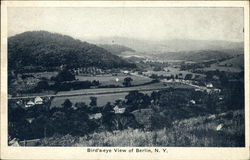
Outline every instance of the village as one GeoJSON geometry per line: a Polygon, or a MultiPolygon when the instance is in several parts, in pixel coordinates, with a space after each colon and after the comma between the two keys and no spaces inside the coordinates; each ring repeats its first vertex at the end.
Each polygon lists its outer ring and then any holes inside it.
{"type": "MultiPolygon", "coordinates": [[[[132,79],[129,83],[133,82],[134,77],[139,77],[153,81],[153,87],[142,88],[152,84],[147,82],[146,85],[141,84],[133,86],[133,84],[125,85],[109,90],[109,88],[105,88],[105,90],[98,89],[98,87],[87,89],[86,88],[84,93],[77,90],[67,91],[67,94],[58,92],[59,93],[48,95],[38,95],[32,94],[32,96],[17,97],[9,96],[9,106],[15,109],[21,107],[24,111],[26,124],[31,125],[36,122],[39,117],[35,113],[39,110],[43,113],[48,112],[48,113],[67,108],[70,108],[71,112],[79,112],[79,110],[83,110],[88,118],[87,119],[100,125],[107,122],[104,120],[107,114],[117,117],[125,116],[126,118],[133,115],[133,118],[128,121],[133,121],[133,127],[138,127],[140,126],[146,129],[152,128],[152,117],[155,113],[154,105],[158,105],[160,103],[155,99],[153,98],[153,94],[159,94],[156,92],[169,92],[168,90],[175,87],[175,91],[184,90],[180,92],[195,92],[206,96],[211,95],[216,95],[217,99],[215,103],[222,103],[225,96],[221,93],[221,89],[215,88],[212,82],[201,83],[200,79],[194,79],[191,77],[183,77],[181,73],[176,76],[161,76],[149,75],[143,72],[140,74],[136,71],[132,71],[124,70],[120,71],[116,70],[116,72],[111,75],[114,84],[120,81],[124,83],[124,79],[128,77],[132,79]],[[121,98],[117,97],[112,101],[106,100],[106,102],[101,105],[97,103],[100,99],[94,96],[100,94],[111,95],[115,93],[123,93],[126,95],[121,98]],[[76,102],[71,102],[71,97],[73,98],[77,96],[84,96],[84,95],[89,97],[89,104],[80,101],[80,99],[76,102]],[[52,107],[53,101],[59,98],[64,99],[60,106],[52,107]]],[[[47,137],[43,128],[43,135],[34,139],[25,139],[18,142],[14,136],[9,143],[11,145],[17,145],[26,146],[39,145],[41,137],[47,137]]],[[[101,77],[105,74],[96,68],[82,70],[78,69],[72,72],[77,76],[88,76],[94,78],[99,76],[101,77]]],[[[202,102],[202,99],[192,98],[192,96],[188,99],[185,98],[185,107],[189,106],[201,108],[205,102],[202,102]]],[[[115,130],[121,128],[132,125],[130,124],[118,124],[123,122],[118,122],[121,120],[116,120],[116,126],[114,126],[115,130]]],[[[100,79],[96,79],[98,82],[100,79]]],[[[9,123],[11,127],[11,122],[9,122],[9,123]]]]}

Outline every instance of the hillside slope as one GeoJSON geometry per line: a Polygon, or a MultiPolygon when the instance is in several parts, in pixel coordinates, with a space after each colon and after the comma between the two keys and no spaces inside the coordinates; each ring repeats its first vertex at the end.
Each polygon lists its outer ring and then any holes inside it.
{"type": "Polygon", "coordinates": [[[95,45],[72,38],[72,37],[55,33],[51,33],[46,31],[33,31],[31,32],[25,32],[8,38],[8,55],[9,69],[16,69],[21,68],[25,66],[31,66],[35,67],[40,66],[45,68],[48,67],[58,67],[62,65],[65,65],[71,68],[78,67],[86,67],[93,66],[101,68],[128,67],[134,67],[136,66],[124,60],[117,56],[113,55],[109,52],[102,48],[95,45]]]}
{"type": "Polygon", "coordinates": [[[155,54],[154,56],[160,59],[178,60],[182,60],[198,62],[214,60],[227,59],[231,58],[237,55],[243,55],[243,50],[239,49],[235,49],[229,50],[229,49],[227,50],[201,50],[197,51],[179,52],[168,52],[160,54],[155,54]]]}

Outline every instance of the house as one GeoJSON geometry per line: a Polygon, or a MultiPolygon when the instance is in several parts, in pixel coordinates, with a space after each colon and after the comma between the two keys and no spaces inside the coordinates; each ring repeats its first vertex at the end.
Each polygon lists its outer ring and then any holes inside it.
{"type": "Polygon", "coordinates": [[[221,91],[221,89],[217,89],[217,88],[213,90],[213,92],[218,93],[222,92],[221,91]]]}
{"type": "Polygon", "coordinates": [[[43,99],[41,97],[37,96],[34,100],[34,103],[37,104],[43,104],[43,99]]]}
{"type": "Polygon", "coordinates": [[[213,84],[209,82],[209,83],[206,84],[206,87],[209,88],[213,88],[213,84]]]}
{"type": "Polygon", "coordinates": [[[35,104],[31,99],[30,102],[29,100],[25,106],[26,108],[34,106],[35,104]]]}
{"type": "Polygon", "coordinates": [[[18,100],[16,103],[16,104],[21,105],[22,104],[22,100],[18,100]]]}
{"type": "Polygon", "coordinates": [[[192,104],[196,104],[195,100],[190,100],[191,105],[192,104]]]}
{"type": "Polygon", "coordinates": [[[26,118],[27,121],[31,124],[35,118],[26,118]]]}
{"type": "Polygon", "coordinates": [[[126,70],[122,72],[125,74],[129,74],[129,71],[126,70]]]}
{"type": "Polygon", "coordinates": [[[120,114],[124,113],[126,108],[120,108],[116,105],[113,109],[114,109],[115,113],[116,114],[120,114]]]}
{"type": "Polygon", "coordinates": [[[97,113],[95,114],[91,114],[89,115],[89,119],[100,119],[102,117],[102,113],[97,113]]]}

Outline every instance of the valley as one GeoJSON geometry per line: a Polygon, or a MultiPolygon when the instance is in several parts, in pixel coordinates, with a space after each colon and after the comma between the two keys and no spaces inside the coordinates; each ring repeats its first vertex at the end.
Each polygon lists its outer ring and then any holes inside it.
{"type": "Polygon", "coordinates": [[[244,100],[244,55],[241,43],[219,41],[219,42],[187,40],[176,40],[160,42],[133,40],[126,40],[119,38],[110,43],[109,39],[86,42],[64,35],[42,31],[22,33],[8,38],[8,118],[9,146],[14,139],[18,139],[19,144],[27,146],[136,146],[202,146],[210,147],[215,146],[244,146],[244,100]],[[223,144],[223,135],[231,140],[223,144]],[[106,144],[99,139],[107,139],[106,144]],[[122,142],[121,137],[127,140],[122,142]],[[98,142],[94,137],[99,137],[98,142]],[[241,121],[241,125],[235,125],[241,121]]]}

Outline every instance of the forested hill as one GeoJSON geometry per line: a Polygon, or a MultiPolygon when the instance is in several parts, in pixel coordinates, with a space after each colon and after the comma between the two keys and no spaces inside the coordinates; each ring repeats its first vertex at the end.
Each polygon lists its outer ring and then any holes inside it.
{"type": "Polygon", "coordinates": [[[102,68],[112,68],[117,67],[124,68],[124,67],[128,68],[135,67],[135,65],[128,62],[102,48],[95,45],[72,38],[72,37],[55,33],[51,33],[46,31],[32,31],[28,32],[25,32],[8,38],[8,57],[9,69],[16,69],[29,66],[30,67],[41,67],[45,68],[49,67],[51,68],[60,66],[65,65],[71,68],[84,67],[88,67],[90,66],[102,68]]]}

